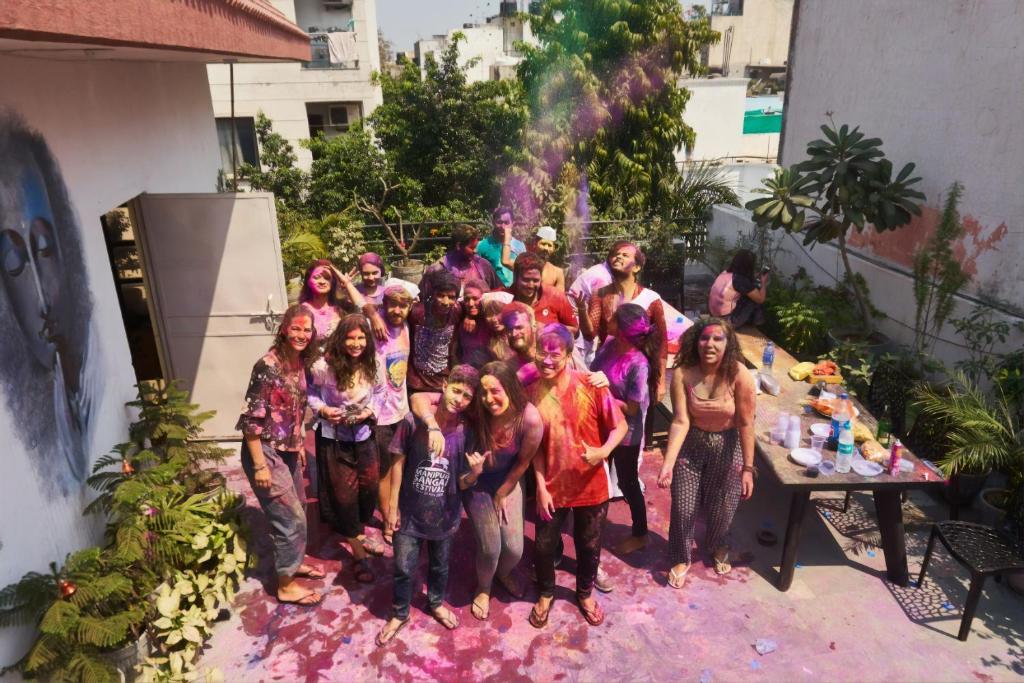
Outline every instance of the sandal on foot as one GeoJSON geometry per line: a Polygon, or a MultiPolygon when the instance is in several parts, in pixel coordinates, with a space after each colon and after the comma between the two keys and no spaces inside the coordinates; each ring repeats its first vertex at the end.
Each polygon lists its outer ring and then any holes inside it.
{"type": "Polygon", "coordinates": [[[528,620],[531,626],[538,629],[544,628],[547,624],[549,619],[552,603],[549,603],[546,610],[543,611],[543,613],[538,610],[538,604],[535,604],[531,610],[528,620]]]}
{"type": "Polygon", "coordinates": [[[318,606],[322,601],[324,597],[320,594],[312,591],[294,599],[284,599],[280,597],[276,597],[280,604],[292,604],[305,607],[309,607],[318,606]]]}
{"type": "Polygon", "coordinates": [[[678,572],[675,568],[669,569],[667,581],[668,585],[676,589],[681,589],[684,585],[686,576],[689,570],[691,565],[685,565],[685,568],[678,572]]]}
{"type": "Polygon", "coordinates": [[[409,624],[412,618],[408,617],[405,619],[400,621],[394,628],[389,631],[390,619],[377,635],[375,639],[375,642],[378,647],[382,647],[392,641],[405,626],[409,624]]]}
{"type": "Polygon", "coordinates": [[[497,577],[499,583],[513,598],[522,599],[525,594],[525,590],[521,583],[511,574],[497,577]]]}
{"type": "Polygon", "coordinates": [[[375,579],[375,575],[370,566],[369,558],[364,557],[356,562],[353,568],[354,576],[357,581],[361,583],[373,583],[375,579]]]}
{"type": "Polygon", "coordinates": [[[490,596],[485,593],[479,593],[474,599],[471,604],[471,614],[477,619],[483,621],[487,619],[489,615],[489,608],[490,596]],[[481,595],[485,598],[484,602],[479,602],[481,595]]]}
{"type": "Polygon", "coordinates": [[[388,545],[393,545],[393,531],[384,531],[382,534],[382,538],[384,542],[388,545]]]}
{"type": "Polygon", "coordinates": [[[714,566],[714,570],[717,575],[722,576],[729,574],[731,572],[732,566],[728,560],[728,551],[723,552],[716,552],[713,557],[714,566]]]}
{"type": "Polygon", "coordinates": [[[459,626],[459,621],[454,612],[442,605],[435,609],[431,610],[431,615],[436,621],[449,630],[453,630],[459,626]]]}
{"type": "Polygon", "coordinates": [[[326,574],[321,570],[313,566],[302,564],[293,576],[298,577],[318,580],[326,578],[326,574]]]}
{"type": "Polygon", "coordinates": [[[587,608],[581,600],[578,600],[578,606],[579,610],[586,620],[591,626],[598,626],[602,624],[605,618],[605,615],[599,603],[595,601],[592,608],[587,608]]]}

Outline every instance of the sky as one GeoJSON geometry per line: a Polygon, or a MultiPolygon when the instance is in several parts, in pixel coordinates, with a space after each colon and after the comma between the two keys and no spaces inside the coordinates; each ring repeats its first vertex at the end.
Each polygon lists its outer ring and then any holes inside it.
{"type": "MultiPolygon", "coordinates": [[[[460,27],[465,23],[483,23],[487,16],[497,15],[499,7],[499,0],[376,0],[378,24],[385,37],[392,42],[394,51],[412,51],[416,41],[421,38],[428,38],[435,34],[445,34],[448,30],[460,27]]],[[[690,5],[701,0],[683,0],[683,5],[690,5]]],[[[526,0],[520,0],[521,7],[527,4],[526,0]]]]}

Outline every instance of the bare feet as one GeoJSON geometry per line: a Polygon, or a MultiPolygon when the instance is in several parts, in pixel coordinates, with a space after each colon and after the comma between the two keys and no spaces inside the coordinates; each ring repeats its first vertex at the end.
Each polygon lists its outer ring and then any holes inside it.
{"type": "Polygon", "coordinates": [[[616,547],[615,552],[618,555],[626,555],[646,547],[648,542],[646,534],[645,536],[631,536],[623,541],[616,547]]]}

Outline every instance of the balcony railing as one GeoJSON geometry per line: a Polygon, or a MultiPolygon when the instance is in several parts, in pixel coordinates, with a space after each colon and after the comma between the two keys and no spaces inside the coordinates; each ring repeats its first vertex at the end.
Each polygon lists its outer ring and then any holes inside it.
{"type": "Polygon", "coordinates": [[[310,35],[311,59],[303,64],[304,69],[358,70],[360,65],[359,59],[356,55],[355,33],[350,31],[339,31],[328,33],[314,33],[310,35]]]}

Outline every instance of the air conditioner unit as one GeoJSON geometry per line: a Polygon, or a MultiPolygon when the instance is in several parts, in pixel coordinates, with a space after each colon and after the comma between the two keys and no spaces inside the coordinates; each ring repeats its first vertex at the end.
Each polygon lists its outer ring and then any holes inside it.
{"type": "Polygon", "coordinates": [[[328,107],[328,121],[330,126],[347,126],[349,122],[348,111],[348,106],[340,105],[338,106],[332,106],[328,107]]]}

